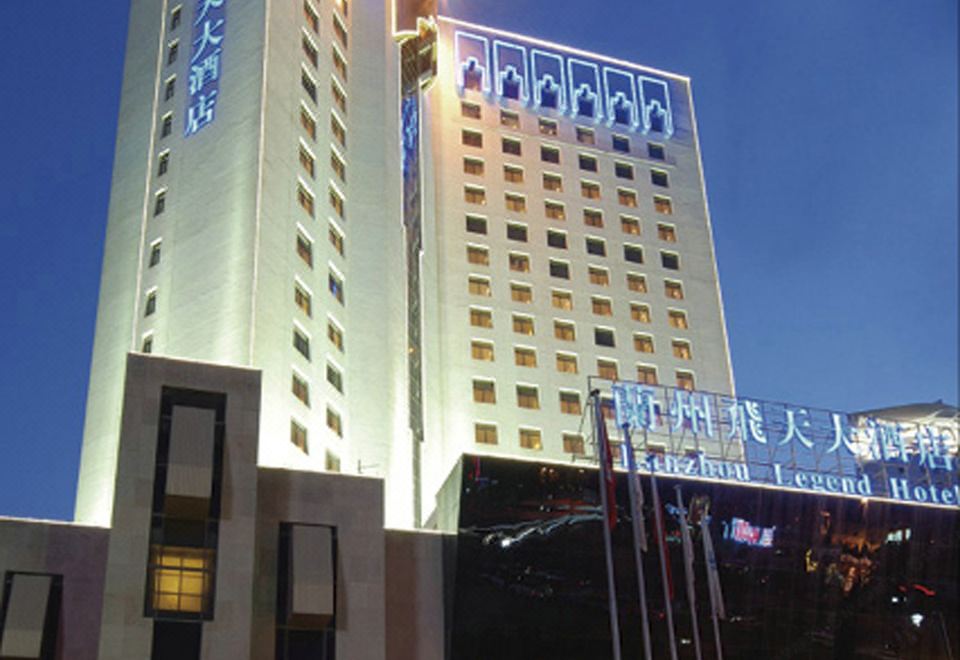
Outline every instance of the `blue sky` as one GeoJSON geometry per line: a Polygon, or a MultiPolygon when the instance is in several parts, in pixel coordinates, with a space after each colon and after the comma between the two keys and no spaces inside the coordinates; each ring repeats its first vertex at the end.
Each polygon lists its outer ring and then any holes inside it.
{"type": "MultiPolygon", "coordinates": [[[[448,14],[692,76],[736,381],[741,394],[850,411],[916,401],[958,401],[958,93],[956,0],[843,0],[639,3],[635,1],[442,0],[448,14]]],[[[69,518],[72,513],[110,180],[129,0],[98,0],[96,12],[83,3],[6,3],[5,57],[0,59],[4,98],[0,113],[4,151],[0,161],[0,401],[0,515],[69,518]]]]}

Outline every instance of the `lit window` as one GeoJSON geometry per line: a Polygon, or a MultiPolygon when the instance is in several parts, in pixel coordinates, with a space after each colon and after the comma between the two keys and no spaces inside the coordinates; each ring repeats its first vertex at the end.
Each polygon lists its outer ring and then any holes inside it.
{"type": "Polygon", "coordinates": [[[517,405],[522,408],[533,409],[540,409],[538,390],[536,386],[519,385],[516,387],[517,401],[517,405]]]}
{"type": "Polygon", "coordinates": [[[591,145],[595,145],[595,132],[591,129],[579,126],[576,126],[576,138],[579,143],[591,145]]]}
{"type": "Polygon", "coordinates": [[[673,211],[671,199],[660,196],[654,196],[654,207],[656,212],[666,215],[672,215],[673,211]]]}
{"type": "Polygon", "coordinates": [[[295,373],[292,373],[292,392],[295,397],[308,407],[310,406],[309,387],[308,383],[302,378],[295,373]]]}
{"type": "Polygon", "coordinates": [[[469,277],[468,282],[468,289],[470,294],[475,295],[488,297],[491,296],[491,288],[489,279],[480,277],[469,277]]]}
{"type": "Polygon", "coordinates": [[[608,360],[599,359],[597,362],[597,367],[598,377],[609,380],[618,380],[618,367],[616,362],[608,360]]]}
{"type": "Polygon", "coordinates": [[[562,434],[563,450],[564,452],[577,455],[582,455],[585,453],[584,440],[582,435],[569,433],[562,434]]]}
{"type": "Polygon", "coordinates": [[[325,470],[329,472],[338,473],[341,469],[341,463],[340,458],[329,450],[325,451],[325,470]]]}
{"type": "Polygon", "coordinates": [[[492,314],[490,310],[471,308],[469,309],[470,326],[485,328],[492,328],[493,326],[492,314]]]}
{"type": "Polygon", "coordinates": [[[148,267],[152,268],[160,264],[161,258],[161,242],[157,240],[151,247],[151,249],[148,263],[148,267]]]}
{"type": "Polygon", "coordinates": [[[330,165],[332,170],[341,181],[346,181],[346,166],[344,162],[337,153],[331,150],[330,157],[330,165]]]}
{"type": "Polygon", "coordinates": [[[607,298],[592,297],[591,300],[592,312],[597,315],[606,316],[612,316],[612,301],[607,298]]]}
{"type": "Polygon", "coordinates": [[[487,221],[485,218],[477,216],[467,215],[465,226],[467,232],[484,235],[487,235],[487,221]]]}
{"type": "Polygon", "coordinates": [[[521,448],[536,450],[542,450],[542,446],[541,431],[536,429],[521,428],[519,431],[519,440],[521,448]]]}
{"type": "Polygon", "coordinates": [[[648,157],[652,159],[659,160],[665,160],[665,149],[663,145],[652,143],[648,143],[647,148],[648,157]]]}
{"type": "Polygon", "coordinates": [[[663,224],[658,224],[657,227],[658,238],[664,241],[673,243],[677,241],[676,232],[674,226],[663,224]]]}
{"type": "Polygon", "coordinates": [[[466,146],[475,147],[479,148],[483,146],[483,137],[482,133],[464,129],[462,132],[462,144],[466,146]]]}
{"type": "Polygon", "coordinates": [[[331,321],[328,320],[327,329],[327,335],[329,340],[339,351],[343,352],[344,348],[344,337],[341,329],[331,321]]]}
{"type": "Polygon", "coordinates": [[[496,398],[495,383],[492,381],[475,379],[473,382],[473,399],[475,403],[496,404],[496,398]]]}
{"type": "Polygon", "coordinates": [[[482,160],[466,157],[463,160],[463,169],[464,173],[472,175],[481,176],[484,174],[484,163],[482,160]]]}
{"type": "Polygon", "coordinates": [[[473,341],[471,344],[471,357],[476,360],[487,361],[494,361],[494,348],[493,343],[477,341],[473,341]]]}
{"type": "Polygon", "coordinates": [[[341,372],[335,366],[330,363],[327,363],[326,368],[326,380],[333,388],[339,392],[343,393],[343,377],[341,372]]]}
{"type": "Polygon", "coordinates": [[[624,189],[618,189],[618,201],[621,205],[629,207],[637,207],[637,197],[635,191],[624,189]]]}
{"type": "Polygon", "coordinates": [[[313,264],[313,259],[312,242],[299,233],[298,232],[296,240],[296,250],[298,255],[306,265],[312,268],[313,264]]]}
{"type": "Polygon", "coordinates": [[[301,84],[304,90],[311,99],[315,102],[317,101],[317,89],[316,84],[309,74],[304,69],[301,73],[301,84]]]}
{"type": "Polygon", "coordinates": [[[482,205],[486,203],[485,193],[485,189],[471,186],[464,186],[464,200],[468,203],[482,205]]]}
{"type": "Polygon", "coordinates": [[[304,211],[306,211],[312,218],[314,211],[314,197],[303,185],[297,185],[297,197],[298,203],[304,211]]]}
{"type": "Polygon", "coordinates": [[[302,356],[308,360],[310,360],[310,344],[309,339],[304,332],[297,328],[294,328],[293,333],[293,346],[302,356]]]}
{"type": "Polygon", "coordinates": [[[587,237],[585,240],[586,252],[591,255],[598,256],[606,256],[605,242],[601,239],[587,237]]]}
{"type": "Polygon", "coordinates": [[[642,247],[633,245],[624,245],[624,258],[627,262],[639,264],[643,264],[643,251],[642,247]]]}
{"type": "Polygon", "coordinates": [[[166,191],[161,191],[156,193],[154,207],[154,211],[153,215],[158,216],[164,213],[166,204],[166,191]]]}
{"type": "Polygon", "coordinates": [[[560,220],[562,221],[566,219],[565,206],[561,203],[549,201],[545,201],[545,214],[548,219],[560,220]]]}
{"type": "Polygon", "coordinates": [[[516,272],[530,272],[530,261],[528,256],[514,253],[509,253],[509,269],[516,272]]]}
{"type": "Polygon", "coordinates": [[[562,178],[560,175],[545,173],[542,175],[543,187],[546,190],[556,192],[562,192],[563,188],[562,182],[562,178]]]}
{"type": "Polygon", "coordinates": [[[331,120],[330,125],[332,134],[341,146],[346,147],[346,129],[340,121],[331,112],[331,120]]]}
{"type": "Polygon", "coordinates": [[[502,152],[505,154],[517,156],[521,156],[522,152],[521,141],[511,138],[502,138],[502,152]]]}
{"type": "Polygon", "coordinates": [[[144,317],[148,317],[152,315],[156,312],[157,300],[157,295],[156,291],[152,291],[147,294],[144,310],[144,317]]]}
{"type": "Polygon", "coordinates": [[[312,316],[312,303],[310,294],[303,288],[299,284],[294,284],[294,298],[296,306],[308,316],[312,316]]]}
{"type": "Polygon", "coordinates": [[[572,414],[581,415],[582,409],[579,392],[561,391],[559,393],[560,411],[564,414],[572,414]]]}
{"type": "Polygon", "coordinates": [[[616,162],[615,165],[615,176],[622,179],[630,180],[634,180],[634,170],[632,165],[626,163],[616,162]]]}
{"type": "Polygon", "coordinates": [[[345,202],[342,196],[331,185],[328,189],[328,199],[331,207],[340,218],[345,217],[345,202]]]}
{"type": "Polygon", "coordinates": [[[345,82],[348,76],[347,65],[346,61],[339,51],[337,50],[336,46],[332,46],[332,59],[334,68],[345,82]]]}
{"type": "Polygon", "coordinates": [[[658,380],[656,367],[647,365],[637,365],[637,381],[644,384],[653,385],[658,385],[658,380]]]}
{"type": "Polygon", "coordinates": [[[567,249],[567,234],[564,232],[552,230],[548,230],[547,235],[547,243],[549,247],[560,249],[567,249]]]}
{"type": "Polygon", "coordinates": [[[305,108],[301,107],[300,116],[300,121],[301,125],[309,136],[313,139],[316,139],[316,121],[305,108]]]}
{"type": "Polygon", "coordinates": [[[489,266],[489,250],[485,248],[477,246],[467,246],[467,253],[468,263],[478,265],[489,266]]]}
{"type": "Polygon", "coordinates": [[[309,174],[311,178],[315,176],[315,161],[312,155],[301,145],[299,148],[299,161],[303,169],[309,174]]]}
{"type": "Polygon", "coordinates": [[[555,321],[554,326],[554,332],[555,338],[566,341],[575,341],[576,337],[575,327],[572,322],[555,321]]]}
{"type": "Polygon", "coordinates": [[[632,303],[630,306],[631,319],[641,323],[651,323],[651,318],[650,309],[647,305],[632,303]]]}
{"type": "Polygon", "coordinates": [[[151,547],[149,566],[152,608],[157,611],[199,614],[210,610],[213,581],[213,551],[209,549],[155,545],[151,547]]]}
{"type": "Polygon", "coordinates": [[[656,186],[661,187],[669,187],[668,173],[664,171],[658,170],[651,170],[650,174],[651,176],[651,183],[656,186]]]}
{"type": "Polygon", "coordinates": [[[531,336],[535,334],[534,325],[534,321],[532,317],[515,315],[512,318],[512,326],[515,333],[531,336]]]}
{"type": "Polygon", "coordinates": [[[515,357],[515,363],[517,366],[528,367],[537,367],[537,362],[536,351],[531,348],[515,347],[514,351],[515,357]]]}
{"type": "Polygon", "coordinates": [[[570,279],[569,268],[569,263],[554,260],[550,260],[549,265],[550,276],[558,278],[565,279],[570,279]]]}
{"type": "Polygon", "coordinates": [[[597,172],[598,170],[598,162],[596,158],[592,156],[584,154],[580,154],[578,158],[579,168],[584,171],[597,172]]]}
{"type": "Polygon", "coordinates": [[[525,303],[531,303],[533,299],[532,289],[529,285],[515,284],[511,284],[511,298],[514,302],[525,303]]]}
{"type": "Polygon", "coordinates": [[[337,15],[333,15],[333,24],[334,32],[344,48],[348,48],[348,38],[346,29],[337,15]]]}
{"type": "Polygon", "coordinates": [[[504,165],[503,170],[504,176],[504,180],[511,183],[523,183],[524,179],[524,172],[523,168],[511,165],[504,165]]]}
{"type": "Polygon", "coordinates": [[[594,328],[594,342],[596,346],[615,347],[615,338],[613,329],[603,328],[594,328]]]}
{"type": "Polygon", "coordinates": [[[513,129],[520,129],[520,120],[519,115],[515,112],[505,110],[501,110],[500,115],[500,124],[505,127],[513,129]]]}
{"type": "Polygon", "coordinates": [[[680,266],[679,254],[668,252],[660,252],[662,268],[673,270],[679,270],[680,266]]]}
{"type": "Polygon", "coordinates": [[[601,195],[599,184],[593,182],[581,181],[581,195],[586,198],[591,199],[599,199],[601,195]]]}
{"type": "Polygon", "coordinates": [[[596,267],[589,267],[589,280],[591,284],[602,286],[609,286],[609,272],[607,269],[596,267]]]}
{"type": "Polygon", "coordinates": [[[343,431],[341,415],[329,407],[326,407],[326,425],[333,433],[339,437],[342,437],[343,431]]]}
{"type": "Polygon", "coordinates": [[[640,235],[641,231],[640,223],[637,218],[626,216],[620,216],[621,228],[622,232],[631,235],[640,235]]]}
{"type": "Polygon", "coordinates": [[[343,255],[344,253],[344,238],[341,232],[331,223],[328,227],[328,238],[330,243],[334,248],[338,254],[343,255]]]}
{"type": "Polygon", "coordinates": [[[695,385],[693,373],[685,371],[677,371],[675,375],[677,386],[686,390],[695,390],[695,385]]]}
{"type": "Polygon", "coordinates": [[[556,370],[561,373],[578,374],[578,363],[576,355],[564,353],[556,353],[556,370]]]}
{"type": "Polygon", "coordinates": [[[558,133],[558,122],[550,119],[540,118],[538,124],[540,135],[556,136],[558,133]]]}
{"type": "Polygon", "coordinates": [[[654,344],[652,336],[643,334],[636,334],[633,339],[634,341],[634,348],[637,352],[646,353],[654,353],[654,344]]]}
{"type": "Polygon", "coordinates": [[[461,116],[466,118],[475,119],[481,119],[481,106],[477,104],[461,101],[461,116]]]}
{"type": "Polygon", "coordinates": [[[307,428],[292,420],[291,419],[290,436],[290,442],[305,454],[309,454],[308,453],[307,428]]]}
{"type": "Polygon", "coordinates": [[[496,426],[491,424],[483,424],[477,423],[475,426],[475,442],[479,444],[495,445],[498,443],[496,426]]]}
{"type": "Polygon", "coordinates": [[[573,303],[572,294],[566,291],[552,290],[551,295],[551,303],[553,307],[560,309],[569,310],[573,310],[573,303]]]}
{"type": "Polygon", "coordinates": [[[673,356],[679,359],[690,360],[692,357],[691,347],[688,341],[675,341],[672,342],[672,348],[673,356]]]}
{"type": "Polygon", "coordinates": [[[526,200],[523,196],[510,193],[505,193],[505,203],[507,210],[515,212],[526,212],[526,200]]]}
{"type": "Polygon", "coordinates": [[[560,162],[560,150],[557,148],[543,145],[541,148],[541,161],[550,163],[559,164],[560,162]]]}
{"type": "Polygon", "coordinates": [[[665,294],[667,298],[679,300],[685,299],[681,282],[666,280],[665,283],[665,294]]]}
{"type": "Polygon", "coordinates": [[[602,213],[601,211],[592,209],[584,209],[583,214],[584,224],[591,227],[602,228],[604,225],[602,213]]]}
{"type": "Polygon", "coordinates": [[[319,32],[319,17],[306,0],[303,1],[303,9],[304,17],[314,32],[319,32]]]}
{"type": "Polygon", "coordinates": [[[304,54],[313,66],[317,68],[318,62],[318,52],[309,39],[304,35],[301,40],[301,47],[304,54]]]}
{"type": "Polygon", "coordinates": [[[679,310],[668,310],[668,321],[670,326],[677,329],[686,329],[689,327],[686,313],[679,310]]]}
{"type": "Polygon", "coordinates": [[[631,291],[642,293],[646,293],[647,289],[646,280],[644,276],[632,273],[628,273],[626,277],[627,288],[631,291]]]}

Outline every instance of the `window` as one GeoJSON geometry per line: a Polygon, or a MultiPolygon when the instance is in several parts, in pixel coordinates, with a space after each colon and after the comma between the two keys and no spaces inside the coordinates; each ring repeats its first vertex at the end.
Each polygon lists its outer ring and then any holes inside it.
{"type": "Polygon", "coordinates": [[[168,113],[162,117],[161,122],[161,139],[171,135],[172,131],[173,118],[172,114],[168,113]]]}
{"type": "Polygon", "coordinates": [[[152,268],[160,264],[161,258],[161,243],[158,241],[151,246],[151,250],[148,265],[149,268],[152,268]]]}
{"type": "Polygon", "coordinates": [[[689,327],[687,317],[685,311],[675,310],[668,310],[668,322],[671,327],[678,329],[686,329],[689,327]]]}
{"type": "Polygon", "coordinates": [[[594,342],[596,346],[615,347],[615,338],[613,329],[603,328],[594,328],[594,342]]]}
{"type": "Polygon", "coordinates": [[[292,373],[292,392],[296,398],[300,400],[305,406],[310,407],[309,384],[296,373],[292,373]]]}
{"type": "Polygon", "coordinates": [[[589,267],[588,271],[589,275],[589,280],[591,284],[602,286],[609,286],[609,272],[606,268],[593,267],[589,267]]]}
{"type": "Polygon", "coordinates": [[[165,211],[166,201],[166,191],[161,191],[155,194],[155,198],[154,211],[153,215],[158,216],[165,211]]]}
{"type": "Polygon", "coordinates": [[[651,319],[650,308],[646,305],[635,303],[630,303],[630,310],[631,320],[642,323],[650,323],[651,319]]]}
{"type": "Polygon", "coordinates": [[[343,255],[344,253],[344,238],[341,232],[331,223],[328,228],[328,236],[330,244],[332,245],[338,254],[343,255]]]}
{"type": "Polygon", "coordinates": [[[681,282],[666,280],[665,283],[665,294],[667,298],[679,300],[685,299],[681,282]]]}
{"type": "Polygon", "coordinates": [[[326,366],[326,380],[335,390],[341,393],[343,392],[343,376],[339,369],[332,364],[328,362],[326,366]]]}
{"type": "Polygon", "coordinates": [[[490,280],[487,278],[472,276],[468,278],[468,290],[470,294],[487,297],[491,296],[491,291],[490,280]]]}
{"type": "Polygon", "coordinates": [[[677,241],[675,228],[671,225],[663,224],[662,223],[657,225],[658,238],[664,241],[673,243],[677,241]]]}
{"type": "Polygon", "coordinates": [[[306,0],[304,0],[303,9],[304,16],[307,22],[313,30],[315,32],[319,32],[319,17],[306,0]]]}
{"type": "Polygon", "coordinates": [[[516,388],[517,400],[517,405],[522,408],[533,409],[540,409],[538,390],[536,386],[522,385],[518,385],[516,388]]]}
{"type": "Polygon", "coordinates": [[[302,51],[313,66],[317,68],[318,62],[318,51],[307,37],[304,35],[301,40],[302,47],[302,51]]]}
{"type": "Polygon", "coordinates": [[[566,310],[573,310],[573,305],[572,294],[566,291],[552,290],[551,295],[551,303],[553,307],[566,310]]]}
{"type": "Polygon", "coordinates": [[[642,247],[628,244],[624,246],[624,258],[627,262],[639,264],[643,264],[643,251],[642,247]]]}
{"type": "Polygon", "coordinates": [[[649,158],[657,160],[665,160],[665,150],[664,146],[659,144],[653,143],[648,143],[647,148],[647,153],[649,158]]]}
{"type": "Polygon", "coordinates": [[[474,425],[475,427],[475,442],[479,444],[495,445],[498,443],[496,426],[492,424],[484,424],[478,423],[474,425]]]}
{"type": "Polygon", "coordinates": [[[651,385],[657,385],[658,383],[657,372],[656,367],[647,365],[637,365],[637,381],[644,384],[651,385]]]}
{"type": "Polygon", "coordinates": [[[330,126],[332,135],[341,146],[346,147],[346,129],[336,116],[331,113],[331,119],[330,126]]]}
{"type": "Polygon", "coordinates": [[[341,415],[329,407],[326,407],[326,425],[333,433],[339,437],[342,437],[343,429],[341,415]]]}
{"type": "Polygon", "coordinates": [[[681,371],[677,370],[675,374],[676,382],[677,386],[686,390],[695,390],[694,376],[693,373],[686,371],[681,371]]]}
{"type": "Polygon", "coordinates": [[[632,273],[627,273],[626,280],[628,290],[641,293],[647,293],[647,288],[645,276],[632,273]]]}
{"type": "Polygon", "coordinates": [[[564,353],[556,353],[556,370],[561,373],[578,374],[578,364],[576,355],[564,353]]]}
{"type": "Polygon", "coordinates": [[[579,143],[590,145],[595,145],[595,133],[593,129],[577,126],[576,129],[576,138],[579,143]]]}
{"type": "Polygon", "coordinates": [[[629,207],[637,207],[637,197],[635,191],[624,189],[618,189],[618,201],[621,205],[629,207]]]}
{"type": "Polygon", "coordinates": [[[464,186],[464,200],[468,203],[482,205],[486,202],[484,189],[472,186],[464,186]]]}
{"type": "Polygon", "coordinates": [[[298,232],[296,240],[296,250],[298,255],[304,262],[308,266],[312,268],[313,264],[312,242],[299,233],[298,232]]]}
{"type": "Polygon", "coordinates": [[[566,217],[565,212],[565,206],[561,203],[549,201],[545,201],[545,213],[547,218],[551,219],[564,221],[566,217]]]}
{"type": "Polygon", "coordinates": [[[317,101],[317,89],[316,84],[307,72],[304,70],[301,75],[301,83],[308,96],[315,102],[317,101]]]}
{"type": "Polygon", "coordinates": [[[502,138],[502,153],[510,155],[521,156],[522,152],[521,141],[511,138],[502,138]]]}
{"type": "Polygon", "coordinates": [[[485,218],[477,216],[467,215],[465,224],[466,232],[484,235],[487,235],[487,222],[485,218]]]}
{"type": "Polygon", "coordinates": [[[679,255],[675,253],[662,251],[660,254],[662,267],[666,269],[675,270],[679,270],[680,266],[680,262],[679,255]]]}
{"type": "Polygon", "coordinates": [[[311,317],[312,315],[312,302],[310,294],[299,284],[294,284],[294,300],[295,304],[306,316],[311,317]]]}
{"type": "Polygon", "coordinates": [[[616,362],[611,360],[597,359],[597,367],[598,377],[609,380],[618,380],[618,366],[616,362]]]}
{"type": "Polygon", "coordinates": [[[664,171],[658,170],[651,170],[650,174],[651,176],[651,183],[656,186],[663,187],[669,187],[668,173],[664,171]]]}
{"type": "Polygon", "coordinates": [[[475,327],[488,328],[493,328],[492,311],[485,309],[470,308],[469,313],[470,325],[475,327]]]}
{"type": "Polygon", "coordinates": [[[537,429],[521,428],[519,430],[519,440],[521,448],[536,450],[542,450],[542,442],[541,431],[537,429]]]}
{"type": "Polygon", "coordinates": [[[304,332],[298,328],[294,328],[293,333],[293,346],[302,356],[308,360],[310,360],[310,346],[309,339],[304,332]]]}
{"type": "Polygon", "coordinates": [[[300,121],[301,125],[309,136],[313,139],[316,139],[316,121],[305,108],[301,107],[300,114],[300,121]]]}
{"type": "Polygon", "coordinates": [[[685,341],[675,340],[672,343],[672,350],[673,356],[679,359],[690,360],[692,359],[692,353],[690,343],[685,341]]]}
{"type": "Polygon", "coordinates": [[[580,415],[582,410],[579,392],[560,391],[559,394],[560,412],[564,414],[571,414],[580,415]]]}
{"type": "Polygon", "coordinates": [[[461,116],[466,118],[475,119],[481,119],[481,105],[463,101],[461,103],[461,116]]]}
{"type": "Polygon", "coordinates": [[[173,76],[167,80],[165,84],[164,96],[164,100],[168,101],[174,97],[175,91],[175,86],[176,78],[177,77],[173,76]]]}
{"type": "Polygon", "coordinates": [[[634,169],[632,165],[626,163],[616,162],[615,165],[615,176],[622,179],[633,180],[634,178],[634,169]]]}
{"type": "Polygon", "coordinates": [[[564,279],[570,279],[569,268],[569,264],[566,262],[556,261],[551,259],[549,263],[549,274],[553,277],[564,279]]]}
{"type": "Polygon", "coordinates": [[[345,201],[341,194],[331,185],[328,188],[328,200],[331,207],[337,215],[338,217],[343,218],[345,215],[345,201]]]}
{"type": "Polygon", "coordinates": [[[559,164],[560,162],[560,151],[558,148],[542,145],[540,150],[541,154],[541,161],[550,163],[559,164]]]}
{"type": "Polygon", "coordinates": [[[543,184],[543,188],[548,191],[558,192],[562,192],[563,188],[561,176],[556,174],[544,173],[542,177],[543,184]]]}
{"type": "Polygon", "coordinates": [[[331,150],[330,157],[330,163],[332,171],[334,172],[341,181],[346,181],[346,173],[345,171],[346,165],[340,157],[335,151],[331,150]]]}
{"type": "Polygon", "coordinates": [[[344,81],[346,81],[348,77],[347,64],[344,58],[334,45],[332,48],[332,59],[334,68],[344,81]]]}
{"type": "Polygon", "coordinates": [[[152,335],[148,334],[143,338],[141,346],[141,353],[148,354],[152,353],[154,340],[152,335]]]}
{"type": "Polygon", "coordinates": [[[510,270],[518,272],[530,272],[530,262],[528,256],[515,253],[509,253],[509,266],[510,270]]]}
{"type": "Polygon", "coordinates": [[[299,148],[299,161],[303,169],[309,174],[312,179],[315,175],[315,162],[313,157],[302,144],[299,148]]]}
{"type": "Polygon", "coordinates": [[[581,181],[581,194],[584,198],[591,199],[599,199],[601,195],[599,184],[593,182],[581,181]]]}
{"type": "Polygon", "coordinates": [[[489,266],[489,252],[487,248],[476,246],[467,246],[467,256],[468,262],[469,264],[489,266]]]}
{"type": "Polygon", "coordinates": [[[505,193],[505,203],[507,210],[515,212],[526,212],[526,200],[523,196],[511,193],[505,193]]]}
{"type": "Polygon", "coordinates": [[[304,211],[312,217],[314,213],[314,196],[302,185],[297,185],[297,199],[299,204],[304,211]]]}
{"type": "Polygon", "coordinates": [[[152,291],[147,294],[144,309],[144,317],[148,317],[153,315],[156,311],[157,299],[157,295],[156,291],[152,291]]]}
{"type": "Polygon", "coordinates": [[[519,115],[515,112],[505,110],[501,110],[500,115],[500,125],[512,129],[520,129],[520,120],[519,115]]]}
{"type": "Polygon", "coordinates": [[[331,270],[328,275],[328,289],[337,301],[342,304],[344,303],[344,286],[342,278],[337,275],[331,270]]]}
{"type": "Polygon", "coordinates": [[[550,136],[556,136],[558,133],[558,122],[550,119],[543,118],[539,118],[538,126],[540,134],[550,136]]]}
{"type": "Polygon", "coordinates": [[[575,341],[576,335],[575,326],[572,322],[559,321],[555,321],[554,326],[554,334],[555,338],[565,341],[575,341]]]}
{"type": "Polygon", "coordinates": [[[180,26],[182,19],[182,8],[178,6],[171,12],[170,25],[170,30],[176,30],[180,26]]]}
{"type": "Polygon", "coordinates": [[[612,137],[612,146],[613,150],[623,153],[629,153],[630,149],[630,143],[629,138],[624,136],[614,135],[612,137]]]}
{"type": "Polygon", "coordinates": [[[213,581],[213,551],[205,548],[199,548],[152,545],[150,551],[149,566],[151,607],[158,612],[171,612],[200,614],[210,610],[213,581]]]}
{"type": "Polygon", "coordinates": [[[537,362],[536,352],[533,348],[515,347],[514,351],[515,359],[515,365],[525,367],[537,367],[537,362]]]}
{"type": "Polygon", "coordinates": [[[604,226],[603,216],[601,211],[593,209],[583,209],[583,219],[586,226],[601,228],[604,226]]]}
{"type": "Polygon", "coordinates": [[[592,297],[591,302],[592,312],[597,315],[606,316],[612,316],[612,301],[607,298],[592,297]]]}
{"type": "Polygon", "coordinates": [[[168,44],[166,61],[167,65],[171,65],[177,60],[179,51],[179,41],[175,41],[169,44],[168,44]]]}
{"type": "Polygon", "coordinates": [[[587,237],[585,240],[586,252],[591,255],[598,256],[606,256],[605,242],[601,239],[587,237]]]}
{"type": "Polygon", "coordinates": [[[329,472],[338,473],[341,471],[341,460],[337,455],[328,450],[325,453],[325,465],[324,469],[329,472]]]}
{"type": "Polygon", "coordinates": [[[514,302],[525,303],[531,303],[533,299],[532,288],[528,285],[513,283],[515,284],[511,284],[511,298],[514,302]]]}
{"type": "Polygon", "coordinates": [[[548,230],[547,235],[547,243],[549,247],[560,249],[567,249],[567,236],[565,232],[563,232],[552,230],[548,230]]]}
{"type": "Polygon", "coordinates": [[[336,347],[340,352],[344,352],[344,339],[342,330],[330,320],[328,320],[327,327],[327,336],[332,345],[336,347]]]}
{"type": "Polygon", "coordinates": [[[463,169],[464,173],[477,176],[482,176],[484,173],[484,162],[478,159],[466,157],[463,158],[463,169]]]}
{"type": "Polygon", "coordinates": [[[504,181],[512,183],[524,183],[524,170],[520,167],[510,165],[506,165],[503,167],[504,181]]]}
{"type": "Polygon", "coordinates": [[[494,347],[492,343],[479,341],[471,341],[471,355],[472,359],[484,361],[494,361],[494,347]]]}
{"type": "Polygon", "coordinates": [[[585,453],[584,444],[584,439],[580,434],[566,433],[562,434],[563,450],[564,452],[577,455],[582,455],[585,453]]]}
{"type": "Polygon", "coordinates": [[[496,404],[496,398],[495,383],[492,381],[475,379],[473,382],[473,399],[475,403],[496,404]]]}
{"type": "Polygon", "coordinates": [[[514,315],[512,318],[512,326],[515,333],[531,336],[535,334],[534,321],[532,317],[526,316],[514,315]]]}
{"type": "Polygon", "coordinates": [[[661,196],[654,196],[654,207],[656,212],[665,215],[672,215],[673,211],[672,202],[669,198],[661,196]]]}
{"type": "Polygon", "coordinates": [[[636,334],[633,338],[634,347],[635,351],[643,353],[653,353],[655,352],[653,339],[652,336],[644,334],[636,334]]]}
{"type": "Polygon", "coordinates": [[[578,158],[579,168],[584,171],[597,172],[598,170],[598,162],[596,158],[592,156],[584,154],[579,154],[578,158]]]}
{"type": "Polygon", "coordinates": [[[464,129],[462,131],[461,140],[463,145],[466,146],[481,148],[483,145],[483,137],[482,133],[464,129]]]}
{"type": "Polygon", "coordinates": [[[639,219],[627,216],[620,216],[621,228],[622,232],[631,235],[640,235],[641,231],[639,219]]]}
{"type": "Polygon", "coordinates": [[[333,24],[334,32],[344,48],[348,48],[348,37],[346,29],[340,20],[338,16],[334,15],[333,18],[333,24]]]}
{"type": "Polygon", "coordinates": [[[345,94],[335,79],[331,79],[331,95],[335,103],[340,110],[345,113],[347,110],[347,100],[345,94]]]}

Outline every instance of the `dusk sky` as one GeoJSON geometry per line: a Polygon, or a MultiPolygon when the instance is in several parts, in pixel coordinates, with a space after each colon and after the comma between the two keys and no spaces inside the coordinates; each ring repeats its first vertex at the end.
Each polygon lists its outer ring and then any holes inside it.
{"type": "MultiPolygon", "coordinates": [[[[691,76],[737,390],[749,396],[849,411],[940,399],[955,405],[958,400],[958,20],[956,0],[842,0],[711,2],[441,0],[446,14],[691,76]]],[[[129,0],[98,0],[95,12],[84,2],[5,2],[2,119],[3,155],[0,159],[0,404],[0,515],[72,518],[115,138],[129,0]]]]}

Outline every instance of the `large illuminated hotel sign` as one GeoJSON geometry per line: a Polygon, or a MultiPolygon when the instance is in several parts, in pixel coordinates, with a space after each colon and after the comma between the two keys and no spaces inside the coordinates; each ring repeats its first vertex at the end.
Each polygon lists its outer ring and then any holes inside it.
{"type": "Polygon", "coordinates": [[[197,0],[193,25],[193,35],[188,82],[188,98],[185,121],[185,137],[192,136],[214,121],[216,108],[226,27],[226,0],[197,0]]]}
{"type": "Polygon", "coordinates": [[[958,435],[956,423],[899,422],[793,405],[646,384],[617,382],[613,386],[613,408],[618,428],[645,452],[642,469],[678,475],[754,484],[812,492],[870,498],[875,497],[914,503],[960,506],[960,480],[958,476],[958,435]]]}
{"type": "Polygon", "coordinates": [[[674,133],[674,121],[669,82],[645,69],[622,63],[615,64],[588,55],[556,50],[517,38],[506,38],[494,33],[465,30],[456,30],[454,37],[454,54],[456,66],[457,85],[460,91],[470,89],[482,92],[499,100],[511,100],[538,110],[550,110],[584,120],[616,126],[622,130],[646,133],[653,132],[669,139],[674,133]]]}

